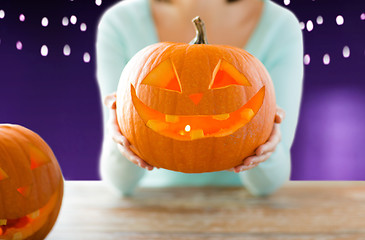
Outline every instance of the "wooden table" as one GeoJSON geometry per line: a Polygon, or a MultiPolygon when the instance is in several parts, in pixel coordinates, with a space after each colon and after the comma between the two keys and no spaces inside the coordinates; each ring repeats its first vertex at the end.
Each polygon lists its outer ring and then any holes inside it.
{"type": "Polygon", "coordinates": [[[174,239],[183,240],[208,239],[219,240],[251,240],[266,239],[289,240],[304,239],[327,240],[338,239],[365,240],[365,182],[290,182],[273,195],[265,198],[252,197],[244,188],[222,188],[218,187],[200,188],[149,188],[139,189],[134,197],[128,198],[118,198],[107,190],[102,182],[66,182],[64,201],[59,219],[47,240],[94,240],[125,239],[170,240],[174,239]]]}

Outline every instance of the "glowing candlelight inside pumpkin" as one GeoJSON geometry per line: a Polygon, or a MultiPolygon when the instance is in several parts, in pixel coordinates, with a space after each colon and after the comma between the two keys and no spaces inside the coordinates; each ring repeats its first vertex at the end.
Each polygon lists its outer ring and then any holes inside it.
{"type": "Polygon", "coordinates": [[[185,127],[185,131],[188,132],[190,132],[191,128],[190,125],[186,125],[185,127]]]}

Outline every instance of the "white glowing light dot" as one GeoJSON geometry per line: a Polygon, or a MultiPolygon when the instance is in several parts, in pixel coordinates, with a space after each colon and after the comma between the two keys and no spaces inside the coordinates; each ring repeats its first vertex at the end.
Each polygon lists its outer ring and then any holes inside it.
{"type": "Polygon", "coordinates": [[[325,54],[323,57],[323,62],[326,66],[327,65],[330,63],[330,58],[329,54],[325,54]]]}
{"type": "Polygon", "coordinates": [[[365,20],[365,13],[362,13],[360,16],[361,21],[362,20],[365,20]]]}
{"type": "Polygon", "coordinates": [[[69,22],[68,18],[67,17],[63,17],[62,22],[63,27],[64,26],[68,26],[69,22]]]}
{"type": "Polygon", "coordinates": [[[22,50],[23,46],[21,41],[17,41],[16,46],[16,47],[18,50],[22,50]]]}
{"type": "Polygon", "coordinates": [[[302,31],[305,27],[305,23],[303,22],[298,23],[300,24],[300,27],[302,31]]]}
{"type": "Polygon", "coordinates": [[[290,0],[284,0],[284,4],[287,5],[291,4],[290,3],[290,0]]]}
{"type": "Polygon", "coordinates": [[[70,46],[66,44],[63,49],[63,52],[65,56],[69,56],[71,54],[71,50],[70,46]]]}
{"type": "Polygon", "coordinates": [[[80,30],[82,31],[86,31],[87,29],[87,25],[84,23],[83,22],[80,26],[80,30]]]}
{"type": "Polygon", "coordinates": [[[40,51],[42,56],[47,56],[48,54],[48,47],[45,45],[42,46],[40,51]]]}
{"type": "Polygon", "coordinates": [[[3,19],[5,17],[5,13],[4,10],[0,10],[0,19],[3,19]]]}
{"type": "Polygon", "coordinates": [[[91,58],[89,53],[87,52],[85,52],[83,56],[83,60],[85,63],[89,63],[91,58]]]}
{"type": "Polygon", "coordinates": [[[25,15],[24,14],[20,14],[19,16],[19,20],[23,22],[25,21],[25,15]]]}
{"type": "Polygon", "coordinates": [[[188,132],[190,132],[191,128],[190,125],[186,125],[185,127],[185,131],[188,132]]]}
{"type": "Polygon", "coordinates": [[[44,27],[47,27],[49,22],[48,19],[49,18],[43,17],[41,21],[41,25],[44,27]]]}
{"type": "Polygon", "coordinates": [[[70,18],[70,22],[73,24],[76,24],[77,22],[77,17],[74,15],[73,14],[70,18]]]}
{"type": "Polygon", "coordinates": [[[102,4],[102,0],[95,0],[95,4],[98,6],[100,6],[102,4]]]}
{"type": "Polygon", "coordinates": [[[312,21],[310,20],[308,20],[306,26],[306,27],[308,31],[308,32],[312,31],[314,26],[312,21]]]}
{"type": "Polygon", "coordinates": [[[303,61],[305,65],[309,65],[310,61],[310,56],[311,55],[307,54],[303,56],[305,57],[304,58],[303,61]]]}
{"type": "Polygon", "coordinates": [[[316,20],[317,24],[319,25],[323,24],[323,17],[322,16],[318,16],[316,20]]]}
{"type": "Polygon", "coordinates": [[[346,58],[348,58],[350,55],[350,50],[348,46],[346,46],[343,48],[343,52],[341,53],[343,53],[343,57],[346,58]]]}
{"type": "Polygon", "coordinates": [[[336,21],[337,25],[343,25],[344,21],[344,20],[343,16],[339,15],[336,17],[336,21]]]}

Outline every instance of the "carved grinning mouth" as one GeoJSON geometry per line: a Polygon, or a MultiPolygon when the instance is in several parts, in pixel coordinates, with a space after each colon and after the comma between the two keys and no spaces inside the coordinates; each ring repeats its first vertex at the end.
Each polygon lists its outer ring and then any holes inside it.
{"type": "Polygon", "coordinates": [[[41,208],[27,215],[20,218],[14,219],[0,219],[0,238],[1,240],[3,235],[6,239],[25,239],[32,235],[40,229],[46,222],[50,213],[51,213],[55,206],[58,198],[60,194],[56,191],[51,197],[47,204],[41,208]],[[7,238],[10,236],[12,238],[7,238]]]}
{"type": "Polygon", "coordinates": [[[262,106],[265,94],[265,86],[262,87],[249,101],[236,111],[229,113],[225,113],[217,115],[172,115],[164,114],[147,106],[137,97],[135,89],[131,84],[131,90],[132,100],[137,112],[147,126],[158,134],[174,139],[184,141],[188,141],[210,137],[223,137],[232,134],[240,128],[247,124],[256,114],[260,108],[262,106]]]}

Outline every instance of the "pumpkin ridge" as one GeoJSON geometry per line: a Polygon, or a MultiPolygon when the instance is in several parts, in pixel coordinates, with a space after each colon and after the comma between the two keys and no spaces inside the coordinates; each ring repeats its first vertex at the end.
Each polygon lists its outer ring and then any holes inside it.
{"type": "MultiPolygon", "coordinates": [[[[25,138],[28,142],[30,145],[35,140],[37,145],[33,144],[31,145],[33,145],[40,150],[43,151],[43,145],[43,140],[40,139],[39,135],[33,137],[27,133],[29,133],[31,134],[28,129],[25,128],[18,125],[14,129],[14,130],[20,137],[25,138]],[[23,128],[22,130],[26,132],[26,133],[21,133],[19,129],[23,128]]],[[[59,164],[54,162],[55,156],[52,150],[49,152],[45,153],[48,158],[50,159],[50,163],[57,164],[57,165],[59,164]]],[[[53,165],[48,164],[43,167],[47,169],[47,174],[46,179],[52,179],[51,177],[53,174],[50,174],[51,169],[49,168],[53,166],[53,165]]],[[[56,184],[52,181],[50,181],[47,183],[52,191],[53,191],[58,188],[53,184],[56,184]]],[[[37,201],[39,201],[39,199],[43,199],[39,196],[44,193],[39,192],[38,188],[34,188],[34,189],[37,193],[37,201]]],[[[37,183],[42,182],[33,175],[32,174],[33,181],[37,183]]],[[[43,205],[49,200],[45,199],[44,200],[42,200],[46,202],[41,202],[41,205],[43,205]]],[[[54,168],[54,172],[58,175],[57,177],[59,177],[58,172],[54,168]]],[[[24,154],[28,157],[28,152],[24,154]]],[[[21,147],[24,153],[26,151],[21,147]]],[[[31,163],[28,165],[31,166],[31,163]]]]}

